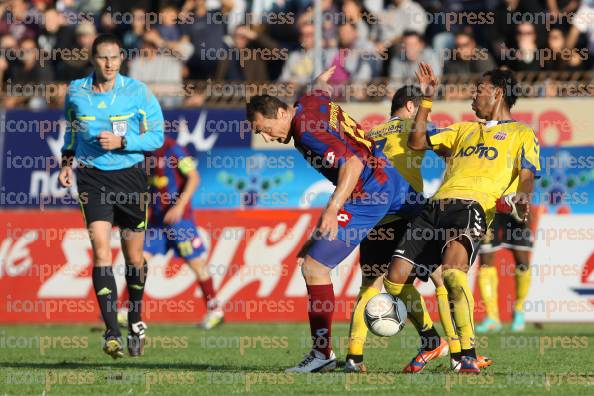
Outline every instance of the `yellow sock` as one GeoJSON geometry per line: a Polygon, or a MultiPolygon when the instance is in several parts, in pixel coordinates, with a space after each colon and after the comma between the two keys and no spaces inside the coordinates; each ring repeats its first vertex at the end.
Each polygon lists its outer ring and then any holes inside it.
{"type": "Polygon", "coordinates": [[[487,316],[493,320],[500,321],[498,306],[498,276],[496,267],[481,267],[479,271],[478,278],[481,296],[484,302],[487,316]]]}
{"type": "Polygon", "coordinates": [[[384,286],[387,292],[394,296],[399,297],[405,304],[407,308],[408,317],[418,331],[419,332],[427,330],[433,327],[433,323],[428,312],[423,298],[412,284],[398,284],[390,282],[388,279],[384,279],[384,286]]]}
{"type": "Polygon", "coordinates": [[[515,311],[520,312],[524,311],[524,303],[528,294],[531,282],[531,272],[529,266],[528,269],[522,270],[517,268],[515,276],[516,276],[516,296],[515,311]]]}
{"type": "Polygon", "coordinates": [[[368,330],[364,320],[364,313],[365,307],[371,298],[382,292],[374,287],[366,287],[362,286],[360,289],[357,301],[352,314],[349,332],[348,355],[363,355],[364,346],[366,339],[368,330]]]}
{"type": "Polygon", "coordinates": [[[440,318],[445,335],[449,345],[450,353],[457,353],[461,352],[461,347],[460,340],[455,330],[450,310],[450,307],[447,290],[444,286],[436,287],[436,294],[438,307],[440,318]]]}
{"type": "Polygon", "coordinates": [[[453,305],[454,315],[453,315],[457,333],[460,339],[461,347],[464,350],[474,348],[474,322],[473,318],[474,304],[474,299],[468,283],[468,279],[467,274],[462,271],[455,269],[448,269],[443,272],[444,282],[453,305]]]}

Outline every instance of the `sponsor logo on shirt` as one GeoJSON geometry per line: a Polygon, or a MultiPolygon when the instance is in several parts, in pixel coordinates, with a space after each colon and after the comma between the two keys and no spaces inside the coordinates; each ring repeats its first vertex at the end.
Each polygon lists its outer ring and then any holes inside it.
{"type": "Polygon", "coordinates": [[[485,158],[489,160],[494,160],[498,155],[498,151],[495,147],[485,146],[482,142],[477,145],[473,145],[466,147],[462,147],[454,157],[467,157],[475,155],[480,159],[485,158]]]}

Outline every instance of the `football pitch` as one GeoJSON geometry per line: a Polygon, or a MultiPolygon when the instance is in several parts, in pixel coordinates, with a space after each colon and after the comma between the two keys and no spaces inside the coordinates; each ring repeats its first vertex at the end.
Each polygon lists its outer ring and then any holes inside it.
{"type": "MultiPolygon", "coordinates": [[[[594,325],[547,325],[539,329],[529,324],[525,333],[517,334],[505,330],[500,334],[478,337],[477,342],[479,352],[493,358],[496,363],[478,375],[458,375],[450,373],[448,358],[441,358],[430,363],[425,371],[416,375],[399,374],[400,370],[416,352],[417,338],[413,327],[408,323],[403,332],[391,338],[369,337],[365,360],[369,370],[367,374],[343,374],[340,366],[334,373],[316,374],[284,374],[283,369],[297,363],[309,349],[308,324],[257,323],[241,324],[229,323],[209,332],[187,325],[153,325],[149,325],[145,356],[138,358],[125,357],[115,361],[100,350],[100,332],[89,325],[35,325],[1,326],[0,331],[0,395],[40,395],[44,394],[101,395],[140,394],[173,395],[283,394],[363,394],[383,395],[460,393],[466,395],[594,395],[594,325]]],[[[346,355],[347,323],[336,323],[333,328],[335,351],[340,363],[346,355]]]]}

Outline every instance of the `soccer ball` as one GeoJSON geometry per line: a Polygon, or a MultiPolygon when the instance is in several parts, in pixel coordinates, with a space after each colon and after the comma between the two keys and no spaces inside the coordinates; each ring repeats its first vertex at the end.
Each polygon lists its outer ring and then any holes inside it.
{"type": "Polygon", "coordinates": [[[364,315],[364,319],[367,326],[370,331],[377,336],[388,337],[395,335],[403,328],[407,317],[407,312],[405,304],[398,298],[386,293],[382,293],[370,299],[365,308],[364,315]]]}

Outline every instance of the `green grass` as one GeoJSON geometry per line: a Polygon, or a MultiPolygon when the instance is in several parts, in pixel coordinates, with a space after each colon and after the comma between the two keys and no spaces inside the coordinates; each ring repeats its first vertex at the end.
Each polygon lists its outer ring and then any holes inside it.
{"type": "MultiPolygon", "coordinates": [[[[369,336],[366,360],[370,373],[363,375],[346,375],[338,370],[332,374],[284,375],[282,369],[295,364],[308,350],[308,324],[279,324],[252,323],[248,324],[228,324],[209,333],[192,326],[170,325],[151,325],[148,332],[150,342],[144,357],[113,360],[100,350],[100,334],[87,325],[5,326],[0,329],[0,394],[60,394],[86,395],[153,394],[157,395],[280,394],[351,394],[396,395],[422,393],[459,393],[466,395],[525,395],[560,394],[584,396],[594,394],[594,325],[547,325],[540,331],[531,326],[521,336],[507,332],[478,339],[480,352],[494,358],[495,364],[477,376],[461,376],[449,373],[447,359],[440,359],[431,363],[423,373],[414,376],[398,374],[403,365],[415,354],[417,341],[414,329],[408,324],[403,333],[389,339],[369,336]]],[[[333,331],[335,338],[346,336],[347,325],[335,324],[333,331]]],[[[335,349],[340,361],[344,358],[347,349],[338,345],[335,349]]]]}

